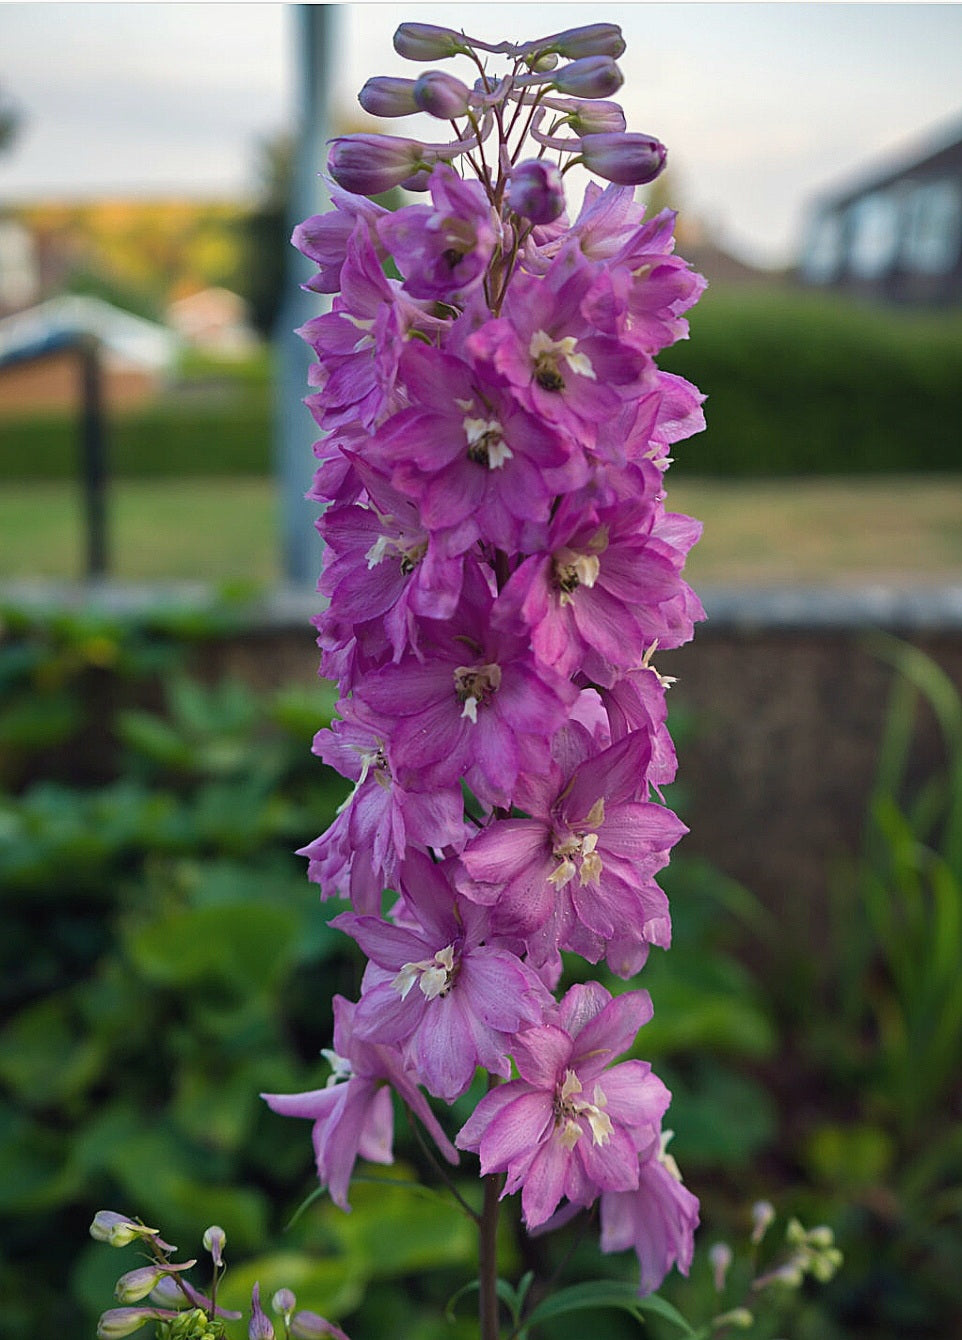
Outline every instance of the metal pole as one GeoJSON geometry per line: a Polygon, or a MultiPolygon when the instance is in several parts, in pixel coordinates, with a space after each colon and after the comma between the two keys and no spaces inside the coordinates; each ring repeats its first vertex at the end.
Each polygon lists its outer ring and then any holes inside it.
{"type": "MultiPolygon", "coordinates": [[[[320,508],[304,500],[313,474],[312,442],[320,435],[302,402],[309,390],[307,376],[312,351],[292,331],[326,309],[323,296],[303,292],[299,286],[313,274],[313,265],[291,247],[289,253],[286,283],[275,339],[277,362],[275,420],[277,470],[281,494],[283,570],[287,583],[301,585],[315,580],[320,563],[321,545],[312,523],[320,508]]],[[[329,207],[330,198],[320,174],[326,159],[325,143],[330,137],[326,94],[330,79],[331,57],[335,39],[336,5],[321,4],[291,6],[298,71],[298,133],[290,214],[290,226],[329,207]]]]}
{"type": "Polygon", "coordinates": [[[86,525],[85,575],[88,580],[104,578],[107,570],[107,532],[106,509],[107,474],[107,448],[101,356],[99,342],[94,335],[80,336],[78,345],[81,385],[81,402],[79,428],[81,467],[86,525]]]}

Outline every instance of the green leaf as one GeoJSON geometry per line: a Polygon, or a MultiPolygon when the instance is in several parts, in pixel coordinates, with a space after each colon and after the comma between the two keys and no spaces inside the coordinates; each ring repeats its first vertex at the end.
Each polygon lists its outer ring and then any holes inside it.
{"type": "Polygon", "coordinates": [[[656,1294],[641,1298],[631,1284],[614,1280],[602,1280],[583,1283],[560,1290],[539,1304],[525,1320],[526,1329],[551,1319],[574,1311],[604,1308],[617,1308],[628,1312],[642,1322],[646,1312],[671,1322],[688,1337],[695,1335],[693,1329],[681,1314],[669,1303],[656,1294]]]}
{"type": "Polygon", "coordinates": [[[299,1309],[307,1309],[333,1319],[355,1309],[363,1298],[366,1280],[362,1261],[341,1256],[324,1258],[297,1251],[283,1251],[261,1256],[230,1267],[218,1291],[218,1303],[225,1307],[248,1311],[253,1284],[259,1282],[265,1303],[281,1287],[294,1290],[299,1309]]]}
{"type": "Polygon", "coordinates": [[[473,1262],[476,1249],[476,1232],[456,1204],[443,1205],[434,1200],[426,1202],[404,1185],[367,1185],[355,1181],[351,1190],[351,1202],[356,1213],[346,1216],[329,1202],[320,1209],[319,1218],[347,1255],[362,1263],[372,1278],[388,1279],[442,1266],[468,1266],[473,1262]]]}
{"type": "Polygon", "coordinates": [[[178,911],[143,926],[130,939],[130,953],[134,964],[146,977],[161,984],[177,985],[200,981],[210,975],[249,991],[270,986],[283,974],[294,951],[299,916],[290,908],[239,903],[203,907],[178,911]]]}

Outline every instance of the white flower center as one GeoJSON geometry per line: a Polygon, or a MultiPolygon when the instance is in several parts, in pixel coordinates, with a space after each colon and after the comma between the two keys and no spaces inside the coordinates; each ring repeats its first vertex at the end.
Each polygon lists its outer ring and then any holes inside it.
{"type": "Polygon", "coordinates": [[[553,558],[554,583],[560,592],[560,604],[564,606],[571,603],[573,593],[580,585],[589,588],[594,586],[600,572],[600,561],[597,555],[581,553],[565,548],[556,553],[553,558]]]}
{"type": "Polygon", "coordinates": [[[600,854],[596,850],[598,839],[597,829],[603,824],[605,815],[603,796],[592,807],[585,821],[585,832],[575,832],[560,840],[553,848],[553,854],[559,863],[547,880],[557,888],[563,888],[577,874],[581,885],[598,882],[604,868],[600,854]]]}
{"type": "Polygon", "coordinates": [[[496,663],[489,663],[479,666],[459,666],[454,671],[454,685],[457,698],[463,705],[462,715],[476,725],[478,704],[485,705],[491,696],[500,687],[502,675],[500,666],[496,663]]]}
{"type": "Polygon", "coordinates": [[[434,955],[433,959],[404,964],[392,983],[394,989],[404,1000],[416,982],[426,999],[430,1000],[445,996],[451,988],[455,974],[454,945],[448,945],[434,955]]]}
{"type": "Polygon", "coordinates": [[[512,459],[513,454],[504,440],[502,427],[497,420],[465,417],[463,423],[468,449],[468,458],[474,462],[485,465],[492,470],[502,468],[507,460],[512,459]]]}
{"type": "Polygon", "coordinates": [[[608,1103],[600,1084],[595,1085],[591,1102],[581,1098],[582,1086],[574,1071],[567,1069],[561,1089],[556,1092],[554,1103],[555,1122],[561,1129],[560,1139],[566,1149],[573,1149],[584,1132],[584,1121],[588,1124],[594,1145],[599,1146],[607,1145],[613,1130],[611,1121],[604,1109],[608,1103]]]}
{"type": "Polygon", "coordinates": [[[559,364],[564,361],[572,373],[583,376],[591,380],[597,380],[591,361],[585,354],[576,352],[577,340],[572,335],[555,341],[544,330],[538,330],[532,335],[529,345],[529,354],[534,364],[534,379],[543,389],[555,391],[564,390],[565,383],[559,364]]]}
{"type": "Polygon", "coordinates": [[[350,1061],[340,1056],[330,1049],[322,1049],[321,1054],[330,1064],[332,1072],[326,1083],[326,1088],[331,1088],[340,1082],[348,1080],[354,1076],[350,1061]]]}

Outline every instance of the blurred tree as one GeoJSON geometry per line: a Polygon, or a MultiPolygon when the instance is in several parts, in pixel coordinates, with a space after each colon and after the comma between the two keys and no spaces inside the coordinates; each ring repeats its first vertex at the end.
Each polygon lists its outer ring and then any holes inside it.
{"type": "Polygon", "coordinates": [[[294,168],[294,137],[286,131],[260,141],[258,148],[257,174],[258,186],[255,205],[242,224],[245,257],[241,272],[240,290],[250,304],[252,325],[262,334],[269,337],[275,325],[285,281],[286,252],[289,245],[290,225],[288,215],[294,168]]]}
{"type": "Polygon", "coordinates": [[[12,146],[18,132],[21,120],[20,110],[0,86],[0,152],[7,150],[12,146]]]}

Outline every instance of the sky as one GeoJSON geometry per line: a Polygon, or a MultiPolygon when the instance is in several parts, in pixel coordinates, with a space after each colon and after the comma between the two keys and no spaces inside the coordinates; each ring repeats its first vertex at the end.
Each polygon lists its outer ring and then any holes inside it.
{"type": "MultiPolygon", "coordinates": [[[[370,74],[418,74],[425,68],[400,61],[391,48],[392,31],[404,20],[443,23],[487,39],[539,37],[545,30],[601,21],[620,22],[629,48],[620,61],[626,80],[619,94],[631,129],[657,135],[669,148],[671,203],[707,226],[721,243],[750,262],[780,266],[796,258],[804,219],[815,197],[962,130],[962,4],[721,3],[349,4],[332,6],[335,49],[331,95],[333,115],[357,118],[356,92],[370,74]]],[[[0,158],[0,203],[108,195],[226,197],[250,194],[256,181],[257,142],[293,124],[296,104],[296,17],[291,5],[34,3],[0,3],[0,88],[22,111],[22,130],[12,150],[0,158]]],[[[396,133],[415,133],[402,121],[390,127],[396,133]]]]}

